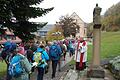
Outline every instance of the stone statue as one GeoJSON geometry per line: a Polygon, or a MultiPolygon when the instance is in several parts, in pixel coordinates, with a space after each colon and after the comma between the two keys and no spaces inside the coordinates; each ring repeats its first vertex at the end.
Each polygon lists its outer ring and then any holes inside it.
{"type": "Polygon", "coordinates": [[[98,8],[98,4],[97,3],[95,9],[94,7],[93,16],[93,23],[96,24],[101,24],[101,18],[100,14],[102,9],[99,7],[98,8]]]}

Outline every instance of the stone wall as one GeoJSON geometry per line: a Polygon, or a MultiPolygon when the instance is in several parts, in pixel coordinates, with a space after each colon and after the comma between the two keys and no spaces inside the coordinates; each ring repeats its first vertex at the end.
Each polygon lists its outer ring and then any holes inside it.
{"type": "Polygon", "coordinates": [[[113,59],[109,61],[108,68],[112,73],[114,77],[118,80],[120,79],[120,56],[118,56],[113,59]]]}

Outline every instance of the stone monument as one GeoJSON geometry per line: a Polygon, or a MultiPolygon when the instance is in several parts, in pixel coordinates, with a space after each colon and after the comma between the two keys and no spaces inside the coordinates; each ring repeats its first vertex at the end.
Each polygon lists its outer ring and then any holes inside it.
{"type": "Polygon", "coordinates": [[[93,16],[93,21],[94,25],[97,24],[101,24],[101,18],[100,14],[102,9],[100,7],[99,8],[97,3],[95,9],[94,7],[93,16]]]}
{"type": "Polygon", "coordinates": [[[90,68],[87,73],[87,77],[94,78],[104,78],[105,74],[104,71],[100,65],[100,51],[101,37],[101,30],[100,32],[101,24],[101,18],[100,14],[102,9],[99,7],[98,8],[98,4],[97,3],[95,9],[94,7],[93,16],[93,25],[94,23],[93,28],[94,26],[93,31],[93,48],[92,61],[90,67],[90,68]]]}

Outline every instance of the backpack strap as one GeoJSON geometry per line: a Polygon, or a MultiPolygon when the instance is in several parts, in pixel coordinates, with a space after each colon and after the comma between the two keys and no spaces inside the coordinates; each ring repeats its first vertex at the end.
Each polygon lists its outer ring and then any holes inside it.
{"type": "MultiPolygon", "coordinates": [[[[44,58],[45,56],[43,52],[46,50],[44,50],[39,53],[43,54],[44,58]]],[[[41,54],[41,56],[42,56],[42,55],[41,54]]]]}

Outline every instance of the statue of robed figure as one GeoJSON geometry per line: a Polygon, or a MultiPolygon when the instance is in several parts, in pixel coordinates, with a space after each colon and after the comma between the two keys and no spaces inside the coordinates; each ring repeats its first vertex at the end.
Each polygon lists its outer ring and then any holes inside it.
{"type": "Polygon", "coordinates": [[[101,24],[101,16],[100,15],[102,8],[98,7],[98,5],[97,3],[95,9],[94,7],[93,16],[93,22],[96,26],[96,24],[101,24]]]}

